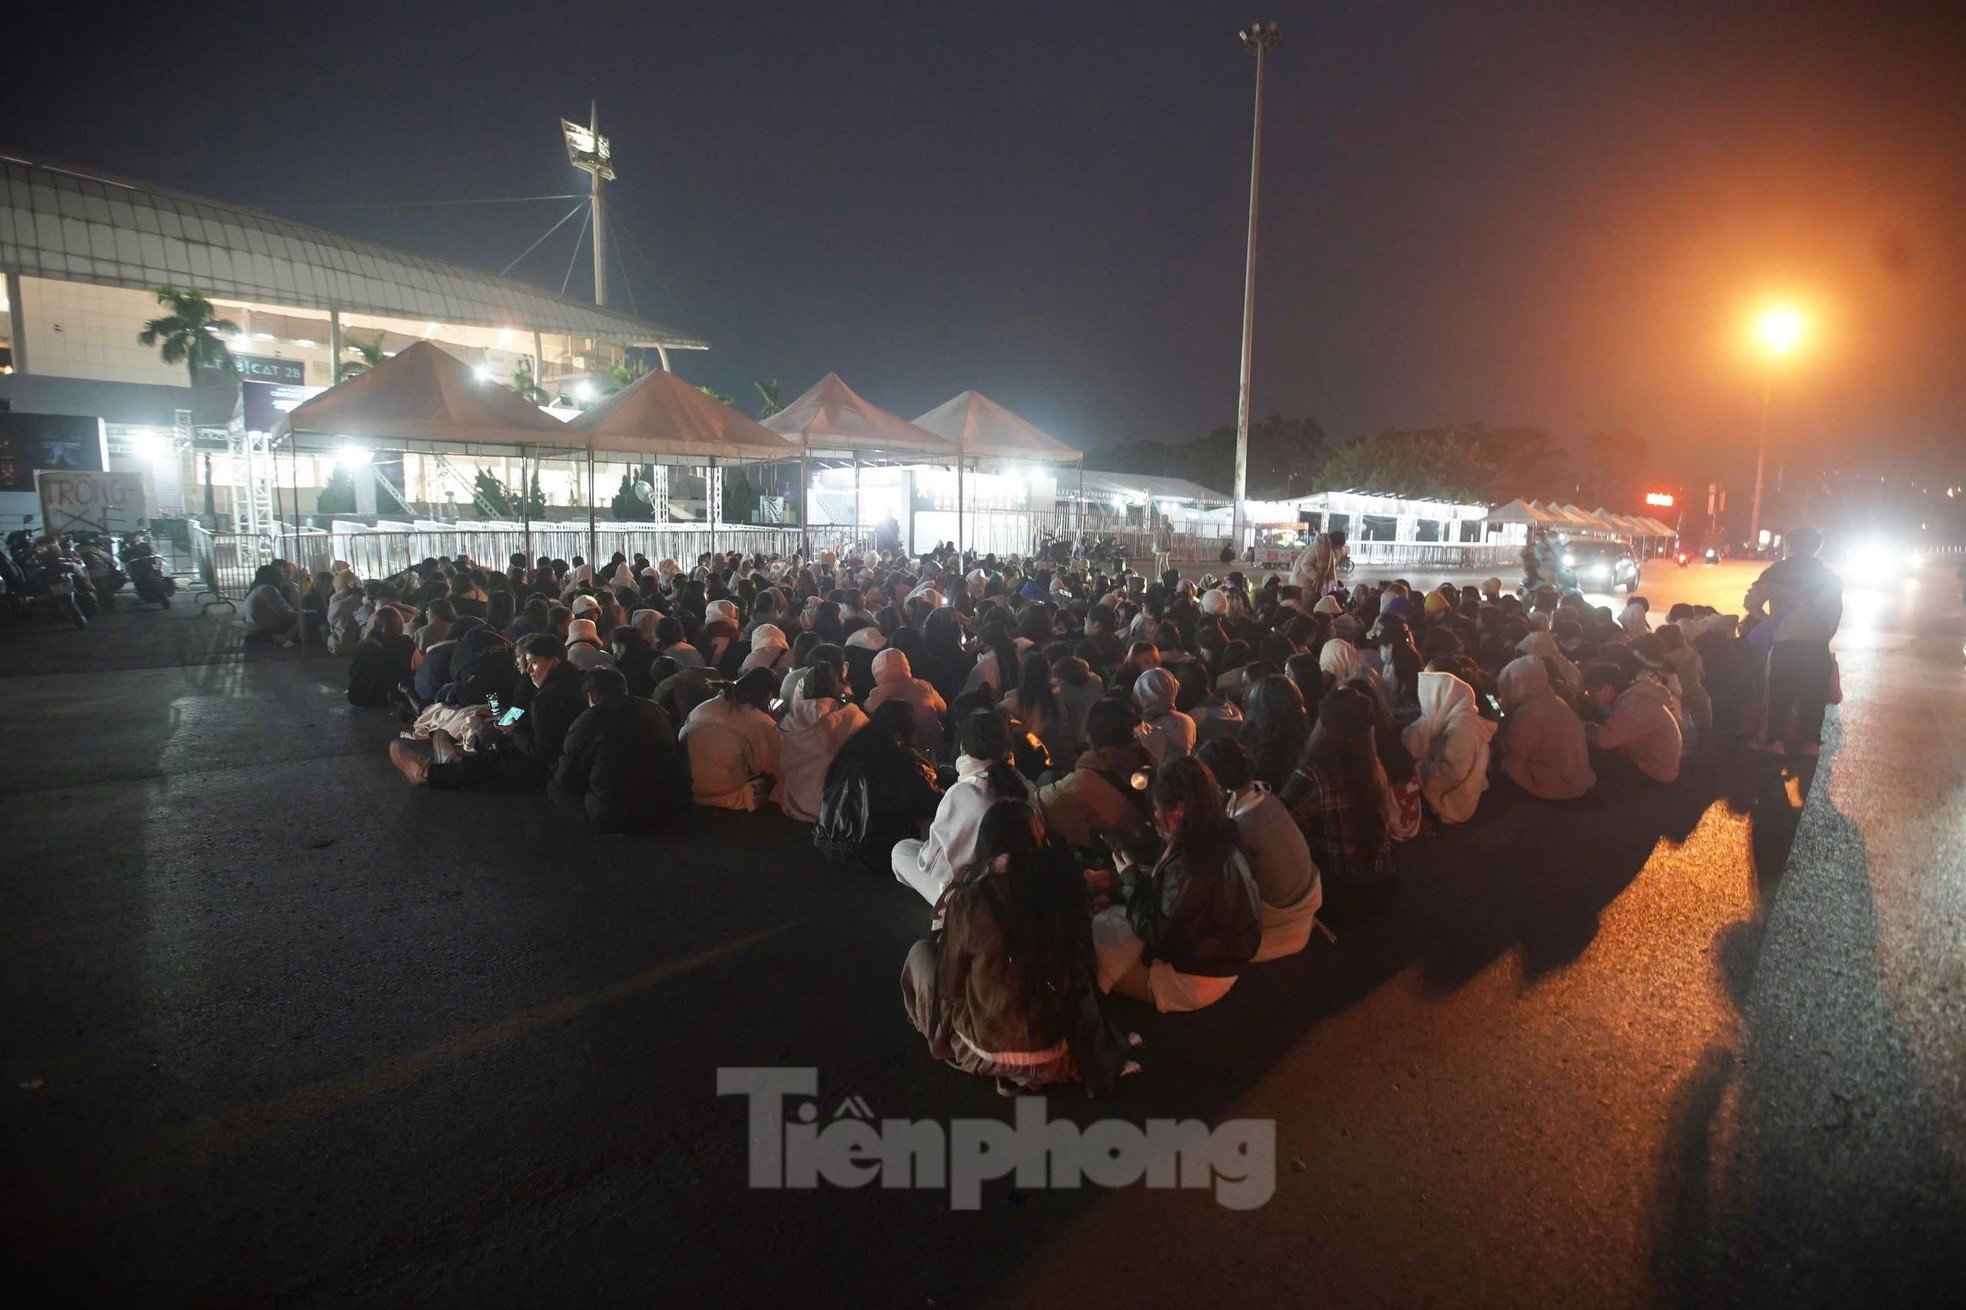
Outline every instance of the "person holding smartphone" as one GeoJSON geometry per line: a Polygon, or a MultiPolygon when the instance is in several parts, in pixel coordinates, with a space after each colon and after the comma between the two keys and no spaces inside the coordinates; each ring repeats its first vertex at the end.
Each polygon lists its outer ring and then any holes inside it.
{"type": "Polygon", "coordinates": [[[1155,771],[1150,789],[1155,828],[1166,841],[1165,852],[1148,867],[1120,843],[1114,843],[1119,902],[1093,916],[1093,935],[1101,989],[1150,1002],[1163,1012],[1202,1009],[1229,993],[1242,967],[1256,955],[1262,939],[1261,899],[1224,802],[1224,791],[1205,764],[1191,757],[1165,762],[1155,771]]]}

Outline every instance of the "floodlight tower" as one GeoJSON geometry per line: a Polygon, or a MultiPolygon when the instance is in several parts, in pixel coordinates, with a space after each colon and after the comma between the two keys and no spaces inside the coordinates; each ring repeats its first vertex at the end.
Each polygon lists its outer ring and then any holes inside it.
{"type": "Polygon", "coordinates": [[[1254,24],[1237,32],[1246,51],[1256,57],[1255,102],[1253,122],[1249,210],[1243,304],[1243,322],[1233,489],[1232,544],[1237,556],[1241,556],[1246,517],[1246,493],[1253,340],[1253,304],[1261,156],[1261,137],[1265,62],[1267,54],[1280,46],[1281,37],[1275,22],[1254,24]]]}
{"type": "Polygon", "coordinates": [[[601,183],[614,180],[616,176],[611,164],[611,148],[609,140],[598,133],[597,105],[590,99],[590,124],[585,126],[563,119],[562,125],[571,164],[590,173],[590,207],[594,268],[594,298],[597,305],[606,305],[604,200],[601,183]]]}

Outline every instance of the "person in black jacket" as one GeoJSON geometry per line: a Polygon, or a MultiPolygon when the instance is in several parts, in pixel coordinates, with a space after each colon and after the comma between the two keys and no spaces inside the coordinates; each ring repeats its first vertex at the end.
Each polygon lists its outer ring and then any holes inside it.
{"type": "Polygon", "coordinates": [[[630,624],[614,627],[610,637],[610,645],[616,668],[621,672],[626,680],[629,695],[645,699],[653,697],[655,685],[653,669],[657,654],[642,631],[630,624]]]}
{"type": "Polygon", "coordinates": [[[399,684],[409,678],[413,643],[404,633],[401,613],[392,607],[377,609],[366,637],[358,646],[349,667],[347,698],[352,705],[368,707],[386,707],[399,684]]]}
{"type": "Polygon", "coordinates": [[[622,672],[598,667],[581,678],[587,708],[572,724],[547,792],[557,804],[585,817],[603,832],[628,832],[663,827],[688,814],[692,809],[686,759],[668,717],[653,702],[630,695],[622,672]]]}
{"type": "Polygon", "coordinates": [[[867,725],[843,743],[827,769],[818,819],[813,828],[813,845],[831,865],[888,875],[893,848],[900,839],[921,837],[924,823],[933,818],[941,798],[930,763],[912,746],[915,728],[912,710],[906,702],[895,700],[879,705],[867,725]]]}
{"type": "Polygon", "coordinates": [[[566,662],[566,647],[557,637],[542,634],[527,638],[518,645],[532,693],[523,702],[525,713],[511,726],[501,730],[508,736],[498,753],[501,773],[511,780],[541,787],[555,775],[571,725],[587,707],[579,672],[566,662]]]}

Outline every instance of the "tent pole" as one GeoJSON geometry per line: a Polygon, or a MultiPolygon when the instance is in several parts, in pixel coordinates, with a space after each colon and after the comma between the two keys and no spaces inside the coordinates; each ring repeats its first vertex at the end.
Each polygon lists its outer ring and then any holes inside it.
{"type": "Polygon", "coordinates": [[[588,535],[588,550],[590,564],[598,557],[598,546],[596,512],[595,454],[591,439],[586,452],[587,460],[588,535]]]}
{"type": "Polygon", "coordinates": [[[525,552],[528,558],[528,568],[532,565],[533,553],[531,531],[527,466],[529,447],[521,445],[521,455],[520,501],[522,513],[522,529],[525,552]]]}
{"type": "Polygon", "coordinates": [[[709,553],[715,556],[717,549],[717,524],[721,514],[721,486],[718,478],[715,457],[711,456],[708,461],[705,483],[706,487],[706,521],[708,525],[709,553]]]}
{"type": "Polygon", "coordinates": [[[808,563],[811,558],[810,509],[811,497],[809,487],[810,440],[808,435],[804,440],[802,450],[800,486],[801,493],[799,510],[802,540],[801,555],[808,563]]]}
{"type": "Polygon", "coordinates": [[[849,546],[849,551],[857,551],[859,546],[861,523],[861,466],[857,449],[853,452],[854,490],[854,504],[852,526],[852,540],[849,546]]]}
{"type": "Polygon", "coordinates": [[[961,444],[959,444],[957,467],[956,539],[954,542],[960,566],[963,548],[964,506],[964,463],[961,444]]]}
{"type": "Polygon", "coordinates": [[[1082,453],[1079,458],[1078,501],[1076,520],[1076,526],[1079,531],[1083,532],[1085,517],[1085,474],[1084,457],[1082,453]]]}

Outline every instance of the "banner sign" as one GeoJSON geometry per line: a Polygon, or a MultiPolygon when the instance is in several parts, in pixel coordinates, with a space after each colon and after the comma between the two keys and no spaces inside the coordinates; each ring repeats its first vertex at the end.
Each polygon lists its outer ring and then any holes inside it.
{"type": "Polygon", "coordinates": [[[147,517],[142,474],[131,472],[107,472],[91,470],[43,469],[35,472],[45,532],[51,535],[79,532],[119,535],[141,529],[147,517]]]}
{"type": "Polygon", "coordinates": [[[35,489],[35,471],[41,469],[66,469],[102,470],[105,466],[104,426],[99,418],[0,411],[0,491],[29,493],[35,489]]]}
{"type": "MultiPolygon", "coordinates": [[[[238,376],[242,380],[295,386],[306,385],[305,361],[235,353],[231,356],[238,376]]],[[[201,363],[201,373],[219,374],[224,372],[223,367],[210,363],[201,363]]]]}
{"type": "Polygon", "coordinates": [[[270,432],[280,417],[326,388],[303,386],[280,385],[264,382],[247,381],[242,384],[242,426],[250,432],[270,432]]]}

